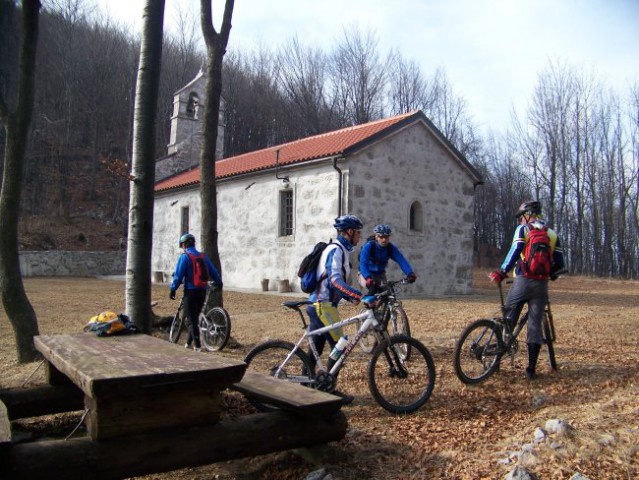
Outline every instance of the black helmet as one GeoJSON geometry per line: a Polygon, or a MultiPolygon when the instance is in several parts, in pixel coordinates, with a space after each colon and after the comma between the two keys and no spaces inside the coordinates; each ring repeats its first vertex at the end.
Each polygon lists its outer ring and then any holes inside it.
{"type": "Polygon", "coordinates": [[[345,231],[349,229],[361,230],[364,227],[361,221],[358,217],[351,215],[343,215],[335,219],[334,228],[339,231],[345,231]]]}
{"type": "Polygon", "coordinates": [[[189,233],[185,233],[180,237],[179,242],[179,246],[181,247],[184,243],[187,247],[191,246],[195,245],[195,237],[191,234],[189,233]]]}
{"type": "Polygon", "coordinates": [[[537,216],[541,215],[542,210],[540,202],[531,200],[529,200],[522,203],[514,217],[519,218],[524,215],[533,215],[537,216]]]}

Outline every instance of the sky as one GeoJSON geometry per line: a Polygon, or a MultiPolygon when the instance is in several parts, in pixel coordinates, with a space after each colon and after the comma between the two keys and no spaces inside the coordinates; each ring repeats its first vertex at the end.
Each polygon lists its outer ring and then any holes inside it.
{"type": "MultiPolygon", "coordinates": [[[[539,74],[549,70],[551,65],[565,65],[601,82],[622,96],[627,95],[631,86],[639,83],[639,0],[239,0],[235,1],[229,49],[251,50],[261,45],[273,49],[296,35],[303,45],[319,46],[326,52],[342,38],[345,30],[355,26],[363,32],[375,32],[380,53],[385,55],[392,49],[398,50],[405,59],[414,61],[427,79],[440,67],[444,70],[456,96],[464,98],[472,120],[483,130],[503,131],[511,125],[512,111],[523,120],[534,93],[539,74]]],[[[117,20],[140,29],[144,0],[96,0],[104,11],[117,20]]],[[[165,29],[175,26],[176,10],[198,12],[199,0],[166,0],[165,29]]],[[[225,0],[213,0],[214,25],[219,31],[225,0]]]]}

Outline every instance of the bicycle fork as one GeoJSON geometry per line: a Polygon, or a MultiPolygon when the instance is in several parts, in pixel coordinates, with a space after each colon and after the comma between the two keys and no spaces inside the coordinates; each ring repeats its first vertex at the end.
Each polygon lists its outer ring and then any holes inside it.
{"type": "Polygon", "coordinates": [[[408,372],[405,367],[399,347],[393,347],[390,342],[390,336],[386,333],[384,336],[384,342],[388,342],[388,347],[384,349],[384,355],[387,361],[389,368],[389,376],[392,378],[397,378],[404,379],[408,377],[408,372]]]}

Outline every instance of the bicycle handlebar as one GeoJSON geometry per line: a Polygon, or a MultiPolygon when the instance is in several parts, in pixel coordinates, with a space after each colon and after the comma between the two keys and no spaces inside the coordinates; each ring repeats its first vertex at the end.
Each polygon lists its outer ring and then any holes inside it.
{"type": "Polygon", "coordinates": [[[399,280],[388,280],[385,282],[380,283],[379,287],[383,288],[387,288],[395,286],[400,284],[404,285],[409,283],[408,281],[408,277],[405,277],[399,280]]]}

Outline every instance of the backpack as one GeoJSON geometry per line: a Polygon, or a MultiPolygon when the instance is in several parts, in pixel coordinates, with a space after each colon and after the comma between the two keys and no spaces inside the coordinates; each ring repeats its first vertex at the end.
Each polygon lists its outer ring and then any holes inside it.
{"type": "Polygon", "coordinates": [[[300,284],[301,290],[305,293],[312,293],[317,287],[317,279],[316,272],[322,253],[331,242],[328,243],[324,242],[319,242],[314,246],[312,251],[302,260],[298,269],[297,276],[301,279],[300,284]]]}
{"type": "Polygon", "coordinates": [[[193,284],[194,288],[200,289],[208,287],[209,278],[209,273],[205,258],[204,252],[198,255],[194,255],[186,252],[191,261],[192,266],[193,278],[193,284]]]}
{"type": "Polygon", "coordinates": [[[534,228],[529,228],[529,238],[524,250],[524,255],[521,264],[524,277],[536,280],[544,280],[548,278],[552,272],[553,260],[551,245],[546,226],[540,229],[534,228]]]}
{"type": "Polygon", "coordinates": [[[128,316],[124,314],[117,314],[111,311],[104,311],[97,315],[92,317],[84,328],[84,332],[93,332],[100,337],[109,336],[122,333],[137,333],[138,329],[130,320],[128,316]]]}
{"type": "Polygon", "coordinates": [[[330,243],[322,242],[318,242],[307,256],[305,256],[300,265],[297,274],[300,279],[300,288],[305,293],[313,293],[317,288],[319,279],[317,277],[317,268],[323,252],[330,244],[334,244],[331,239],[330,243]]]}

